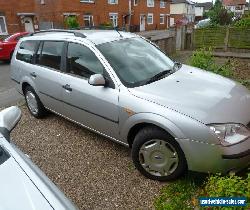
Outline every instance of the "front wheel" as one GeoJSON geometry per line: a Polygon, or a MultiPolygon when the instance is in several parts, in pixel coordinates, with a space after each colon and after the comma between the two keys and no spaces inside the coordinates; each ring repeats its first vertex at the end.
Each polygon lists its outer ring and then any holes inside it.
{"type": "Polygon", "coordinates": [[[151,179],[161,181],[167,181],[175,179],[182,175],[187,170],[187,166],[185,156],[182,150],[179,145],[172,136],[167,133],[163,130],[154,126],[150,126],[143,129],[139,131],[135,138],[132,148],[132,157],[134,164],[139,171],[145,176],[151,179]]]}

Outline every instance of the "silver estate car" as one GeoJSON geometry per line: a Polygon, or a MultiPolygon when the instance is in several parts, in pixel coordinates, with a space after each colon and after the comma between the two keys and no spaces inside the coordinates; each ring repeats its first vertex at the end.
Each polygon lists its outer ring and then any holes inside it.
{"type": "Polygon", "coordinates": [[[17,107],[10,107],[0,112],[0,184],[1,188],[0,197],[0,210],[76,210],[77,208],[65,196],[27,156],[18,149],[10,140],[10,132],[18,122],[21,116],[21,110],[17,107]]]}
{"type": "Polygon", "coordinates": [[[153,43],[137,35],[118,31],[97,30],[60,31],[55,30],[35,33],[28,37],[22,39],[17,45],[11,64],[11,78],[18,83],[18,91],[24,95],[29,109],[32,115],[38,118],[43,117],[48,110],[57,114],[84,127],[124,145],[132,148],[132,158],[135,166],[142,174],[149,178],[162,181],[175,179],[187,170],[212,173],[217,172],[226,173],[232,170],[239,170],[248,166],[250,162],[250,92],[243,86],[229,79],[192,67],[174,62],[153,43]]]}

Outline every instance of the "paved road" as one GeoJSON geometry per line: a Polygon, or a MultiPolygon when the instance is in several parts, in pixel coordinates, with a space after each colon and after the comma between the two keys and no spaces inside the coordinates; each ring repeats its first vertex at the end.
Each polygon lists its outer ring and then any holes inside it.
{"type": "Polygon", "coordinates": [[[16,103],[23,98],[15,89],[15,87],[16,83],[11,80],[10,77],[10,66],[9,64],[5,64],[0,62],[0,107],[6,107],[12,105],[16,103]]]}

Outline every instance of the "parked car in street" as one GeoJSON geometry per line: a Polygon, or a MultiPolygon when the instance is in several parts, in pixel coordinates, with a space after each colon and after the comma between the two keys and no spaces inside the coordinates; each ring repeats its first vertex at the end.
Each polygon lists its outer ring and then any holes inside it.
{"type": "Polygon", "coordinates": [[[123,32],[98,30],[54,31],[36,33],[23,39],[18,44],[11,65],[11,78],[17,82],[18,91],[24,95],[31,114],[38,118],[43,117],[48,110],[121,144],[132,148],[132,159],[137,169],[144,175],[149,178],[162,181],[175,179],[188,170],[203,172],[219,172],[226,173],[232,170],[238,170],[246,167],[250,162],[250,91],[236,82],[218,75],[196,68],[174,62],[155,45],[149,41],[137,35],[123,32]]]}
{"type": "Polygon", "coordinates": [[[210,18],[208,18],[206,19],[201,20],[193,27],[196,29],[205,28],[203,27],[207,27],[211,24],[210,21],[211,23],[210,18]]]}
{"type": "Polygon", "coordinates": [[[76,210],[77,208],[46,176],[29,158],[16,147],[10,139],[10,132],[17,124],[21,116],[21,112],[18,107],[12,106],[0,112],[0,184],[1,188],[0,197],[0,209],[5,210],[23,209],[28,210],[76,210]]]}
{"type": "Polygon", "coordinates": [[[17,43],[19,40],[21,38],[29,34],[28,32],[18,32],[20,33],[16,33],[10,36],[9,36],[2,41],[0,39],[0,60],[5,61],[10,61],[15,48],[17,43]]]}

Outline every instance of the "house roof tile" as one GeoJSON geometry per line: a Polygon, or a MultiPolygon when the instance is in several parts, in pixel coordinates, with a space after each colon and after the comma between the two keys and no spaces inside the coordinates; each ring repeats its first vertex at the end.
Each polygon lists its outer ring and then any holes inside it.
{"type": "Polygon", "coordinates": [[[246,0],[223,0],[223,5],[226,6],[243,5],[246,5],[246,0]]]}

